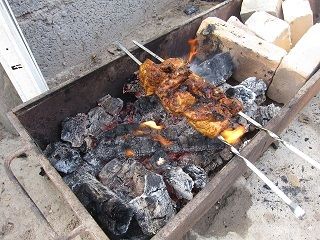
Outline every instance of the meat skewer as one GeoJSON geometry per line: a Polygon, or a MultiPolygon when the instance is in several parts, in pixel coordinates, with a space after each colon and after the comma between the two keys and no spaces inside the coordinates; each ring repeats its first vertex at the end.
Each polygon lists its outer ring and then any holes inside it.
{"type": "MultiPolygon", "coordinates": [[[[256,127],[261,130],[265,131],[269,136],[283,144],[284,146],[297,155],[312,165],[319,170],[320,170],[320,163],[316,161],[292,145],[281,138],[281,137],[264,127],[253,119],[241,111],[240,110],[237,114],[244,118],[256,127]]],[[[162,62],[165,60],[160,57],[144,46],[138,42],[134,40],[133,41],[134,45],[135,44],[153,56],[160,61],[162,62]]]]}
{"type": "MultiPolygon", "coordinates": [[[[305,215],[305,211],[297,204],[290,199],[290,198],[286,196],[284,192],[282,191],[271,181],[258,169],[247,159],[241,155],[239,151],[230,144],[220,135],[218,137],[219,141],[220,140],[224,143],[229,146],[232,152],[243,160],[247,167],[253,171],[263,182],[269,186],[271,190],[273,190],[275,194],[276,194],[288,205],[291,210],[295,215],[297,217],[300,219],[305,215]]],[[[126,48],[119,43],[118,42],[118,46],[136,62],[137,64],[141,66],[142,64],[139,60],[132,55],[126,48]]],[[[150,89],[152,90],[148,93],[151,94],[154,89],[150,89]]]]}

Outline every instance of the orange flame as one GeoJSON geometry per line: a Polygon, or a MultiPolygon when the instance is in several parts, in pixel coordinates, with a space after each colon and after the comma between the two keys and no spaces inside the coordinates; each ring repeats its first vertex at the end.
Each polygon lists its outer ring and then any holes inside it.
{"type": "Polygon", "coordinates": [[[158,125],[153,121],[147,121],[142,123],[141,122],[140,127],[148,127],[156,130],[160,130],[164,128],[162,127],[164,126],[158,125]]]}
{"type": "Polygon", "coordinates": [[[125,156],[131,158],[129,157],[134,157],[135,155],[134,151],[131,149],[125,149],[125,156]]]}
{"type": "Polygon", "coordinates": [[[188,41],[189,47],[190,45],[190,50],[188,60],[188,62],[191,62],[194,57],[197,53],[198,44],[198,40],[196,39],[191,39],[188,41]]]}
{"type": "Polygon", "coordinates": [[[166,147],[170,146],[171,144],[172,146],[172,142],[164,137],[158,134],[153,136],[153,140],[160,142],[160,144],[166,147]]]}
{"type": "Polygon", "coordinates": [[[231,128],[224,130],[225,131],[221,132],[221,135],[228,143],[233,144],[237,144],[240,140],[241,137],[246,131],[245,127],[241,125],[240,125],[233,129],[231,128]]]}

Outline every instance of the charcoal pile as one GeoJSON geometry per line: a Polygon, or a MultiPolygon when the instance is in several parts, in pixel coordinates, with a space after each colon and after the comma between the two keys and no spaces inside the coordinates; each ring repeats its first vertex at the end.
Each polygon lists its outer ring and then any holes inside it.
{"type": "MultiPolygon", "coordinates": [[[[134,100],[127,101],[107,95],[98,101],[96,106],[87,113],[79,113],[75,116],[66,118],[61,124],[61,140],[47,146],[45,153],[52,164],[60,173],[68,185],[108,235],[115,239],[148,239],[158,232],[176,213],[202,189],[206,186],[210,178],[234,156],[219,140],[207,138],[192,128],[184,118],[171,115],[162,106],[157,96],[144,96],[136,79],[131,79],[124,88],[125,95],[135,96],[134,100]]],[[[227,94],[238,99],[244,104],[244,112],[263,124],[275,115],[278,110],[274,105],[261,106],[265,100],[266,85],[262,81],[251,77],[235,87],[225,83],[232,74],[234,68],[231,57],[225,54],[220,54],[198,65],[194,71],[205,77],[214,84],[222,87],[227,94]]],[[[238,118],[233,121],[241,122],[245,121],[238,118]]]]}

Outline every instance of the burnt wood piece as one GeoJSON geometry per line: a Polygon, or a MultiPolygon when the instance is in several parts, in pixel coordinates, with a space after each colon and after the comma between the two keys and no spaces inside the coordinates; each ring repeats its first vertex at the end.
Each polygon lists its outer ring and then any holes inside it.
{"type": "Polygon", "coordinates": [[[101,184],[96,178],[89,174],[85,172],[76,172],[71,176],[65,178],[66,183],[72,188],[74,192],[81,202],[88,210],[94,217],[100,225],[105,231],[110,232],[115,235],[121,235],[127,232],[133,216],[133,211],[129,205],[127,204],[112,191],[107,187],[101,184]],[[73,178],[77,180],[71,179],[73,178]]]}
{"type": "Polygon", "coordinates": [[[99,181],[104,185],[108,187],[124,200],[129,201],[136,197],[142,195],[144,191],[145,181],[145,175],[150,172],[140,163],[132,159],[129,159],[125,161],[121,161],[117,159],[113,159],[104,166],[99,174],[99,181]]]}
{"type": "Polygon", "coordinates": [[[156,233],[160,229],[173,217],[176,212],[174,204],[172,201],[166,188],[165,182],[163,180],[162,176],[154,173],[150,173],[145,176],[145,182],[144,193],[140,196],[129,202],[130,206],[134,209],[135,217],[139,225],[144,233],[148,235],[152,235],[156,233]]]}

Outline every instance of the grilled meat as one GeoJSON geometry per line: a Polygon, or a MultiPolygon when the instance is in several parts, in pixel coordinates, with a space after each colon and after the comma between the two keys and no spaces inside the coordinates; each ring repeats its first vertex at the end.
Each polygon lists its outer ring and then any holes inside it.
{"type": "Polygon", "coordinates": [[[146,95],[156,94],[159,98],[166,110],[175,115],[184,116],[193,127],[205,136],[213,138],[219,135],[221,131],[227,129],[230,125],[230,118],[234,116],[242,109],[242,105],[238,100],[226,97],[223,91],[219,88],[212,85],[199,76],[191,72],[185,61],[179,58],[170,58],[159,64],[157,64],[148,59],[140,66],[139,75],[140,83],[144,89],[146,95]]]}

